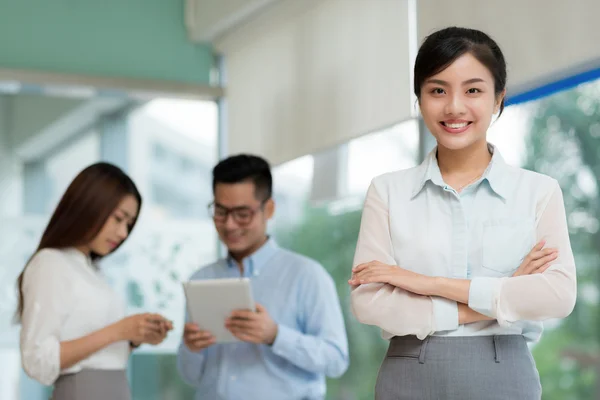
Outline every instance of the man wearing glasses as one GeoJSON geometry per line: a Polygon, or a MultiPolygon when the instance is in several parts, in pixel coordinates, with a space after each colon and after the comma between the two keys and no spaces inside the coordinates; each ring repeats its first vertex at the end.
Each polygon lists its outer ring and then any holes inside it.
{"type": "Polygon", "coordinates": [[[208,207],[220,238],[228,250],[228,256],[197,271],[190,279],[211,279],[243,276],[251,279],[257,312],[237,310],[225,325],[242,342],[231,344],[215,344],[210,332],[203,331],[195,324],[187,323],[178,353],[178,369],[185,381],[197,389],[196,399],[225,400],[245,400],[324,399],[326,390],[325,377],[339,377],[346,371],[349,362],[347,339],[342,315],[333,280],[319,263],[280,247],[267,234],[267,222],[274,214],[275,204],[272,198],[272,178],[269,165],[263,158],[249,155],[237,155],[224,160],[213,169],[213,184],[214,202],[208,207]]]}

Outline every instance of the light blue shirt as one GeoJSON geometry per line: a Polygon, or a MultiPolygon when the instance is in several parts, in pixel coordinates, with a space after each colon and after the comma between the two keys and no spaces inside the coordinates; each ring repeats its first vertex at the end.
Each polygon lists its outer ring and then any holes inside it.
{"type": "MultiPolygon", "coordinates": [[[[346,370],[349,363],[348,346],[343,317],[333,280],[320,264],[310,259],[279,247],[272,238],[267,243],[251,256],[243,260],[244,276],[250,278],[255,301],[264,306],[278,326],[278,334],[272,346],[247,343],[216,344],[198,353],[193,353],[181,342],[178,353],[178,369],[184,380],[197,389],[196,399],[217,400],[324,399],[326,391],[325,377],[340,377],[346,370]]],[[[240,277],[239,268],[232,259],[224,259],[198,270],[190,279],[207,279],[240,277]]]]}
{"type": "Polygon", "coordinates": [[[531,341],[538,340],[542,332],[542,321],[552,318],[565,318],[573,309],[577,295],[575,262],[570,244],[562,193],[557,181],[549,177],[506,164],[497,150],[490,145],[493,154],[490,164],[480,179],[459,193],[447,185],[442,178],[434,149],[418,167],[386,174],[374,179],[367,194],[355,256],[354,265],[375,260],[426,275],[470,280],[468,303],[470,308],[493,319],[464,325],[459,324],[457,302],[436,296],[420,296],[386,284],[366,284],[353,288],[351,297],[354,314],[360,322],[382,327],[384,337],[411,335],[423,338],[429,335],[448,336],[474,336],[519,334],[531,341]],[[539,240],[545,240],[547,248],[558,248],[559,256],[544,273],[512,277],[523,260],[539,240]]]}

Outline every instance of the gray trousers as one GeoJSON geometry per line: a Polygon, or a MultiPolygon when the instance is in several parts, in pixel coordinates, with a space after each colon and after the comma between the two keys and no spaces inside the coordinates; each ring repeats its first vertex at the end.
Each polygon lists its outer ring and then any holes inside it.
{"type": "Polygon", "coordinates": [[[541,400],[541,384],[534,360],[523,336],[519,335],[505,336],[461,337],[429,337],[422,341],[413,336],[395,337],[391,339],[388,351],[380,369],[375,390],[375,400],[541,400]]]}
{"type": "Polygon", "coordinates": [[[85,369],[77,373],[62,375],[58,378],[54,385],[54,389],[51,400],[130,400],[131,396],[125,370],[109,370],[85,369]]]}

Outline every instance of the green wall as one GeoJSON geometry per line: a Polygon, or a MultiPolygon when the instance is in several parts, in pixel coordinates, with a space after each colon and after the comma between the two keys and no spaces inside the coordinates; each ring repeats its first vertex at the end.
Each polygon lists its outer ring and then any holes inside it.
{"type": "Polygon", "coordinates": [[[209,72],[214,63],[211,45],[192,44],[187,38],[184,22],[184,0],[0,0],[0,68],[18,69],[108,77],[153,79],[204,84],[209,83],[209,72]]]}

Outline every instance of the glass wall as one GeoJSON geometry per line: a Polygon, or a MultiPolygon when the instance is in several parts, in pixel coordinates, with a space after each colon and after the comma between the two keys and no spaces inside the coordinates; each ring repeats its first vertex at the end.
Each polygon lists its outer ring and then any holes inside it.
{"type": "Polygon", "coordinates": [[[350,313],[348,279],[359,229],[362,203],[368,186],[372,178],[382,173],[414,166],[418,163],[419,135],[417,121],[407,121],[380,132],[376,132],[354,140],[340,148],[289,162],[274,169],[275,196],[278,204],[274,234],[280,245],[308,256],[320,262],[334,278],[344,314],[350,348],[350,367],[342,378],[328,381],[328,399],[361,400],[372,398],[377,371],[386,348],[386,343],[380,336],[378,329],[359,324],[350,313]],[[331,190],[323,191],[323,179],[330,181],[340,180],[337,190],[338,196],[334,198],[331,190]],[[318,165],[331,165],[337,162],[339,167],[319,170],[318,165]],[[336,177],[326,177],[332,169],[337,171],[336,177]],[[281,202],[284,198],[285,210],[280,209],[281,202]]]}
{"type": "MultiPolygon", "coordinates": [[[[185,305],[181,284],[199,267],[215,260],[217,256],[217,240],[213,225],[206,210],[212,196],[211,171],[217,160],[217,107],[214,102],[170,99],[165,98],[137,104],[114,102],[123,105],[107,113],[99,113],[95,119],[82,127],[70,122],[89,116],[89,110],[94,108],[94,98],[86,102],[84,114],[78,115],[79,106],[76,101],[67,103],[50,119],[23,123],[23,145],[18,149],[10,148],[12,132],[4,130],[0,114],[0,150],[14,155],[20,166],[18,177],[23,189],[19,209],[10,214],[0,213],[0,362],[2,369],[0,376],[0,400],[47,400],[51,391],[28,378],[21,369],[18,345],[18,327],[10,322],[16,303],[14,285],[15,279],[35,247],[51,213],[70,182],[84,167],[101,160],[113,163],[124,169],[136,183],[144,201],[136,228],[129,239],[119,251],[102,261],[101,268],[118,294],[127,300],[129,314],[140,312],[159,312],[174,322],[175,329],[161,346],[143,346],[134,352],[130,362],[129,374],[134,399],[190,398],[192,390],[180,380],[175,367],[175,354],[182,332],[185,305]],[[34,125],[36,130],[24,131],[34,125]]],[[[36,113],[29,110],[29,120],[36,120],[36,113]]],[[[34,104],[41,108],[43,99],[37,99],[34,104]]],[[[0,183],[0,194],[4,183],[4,178],[0,183]]]]}

